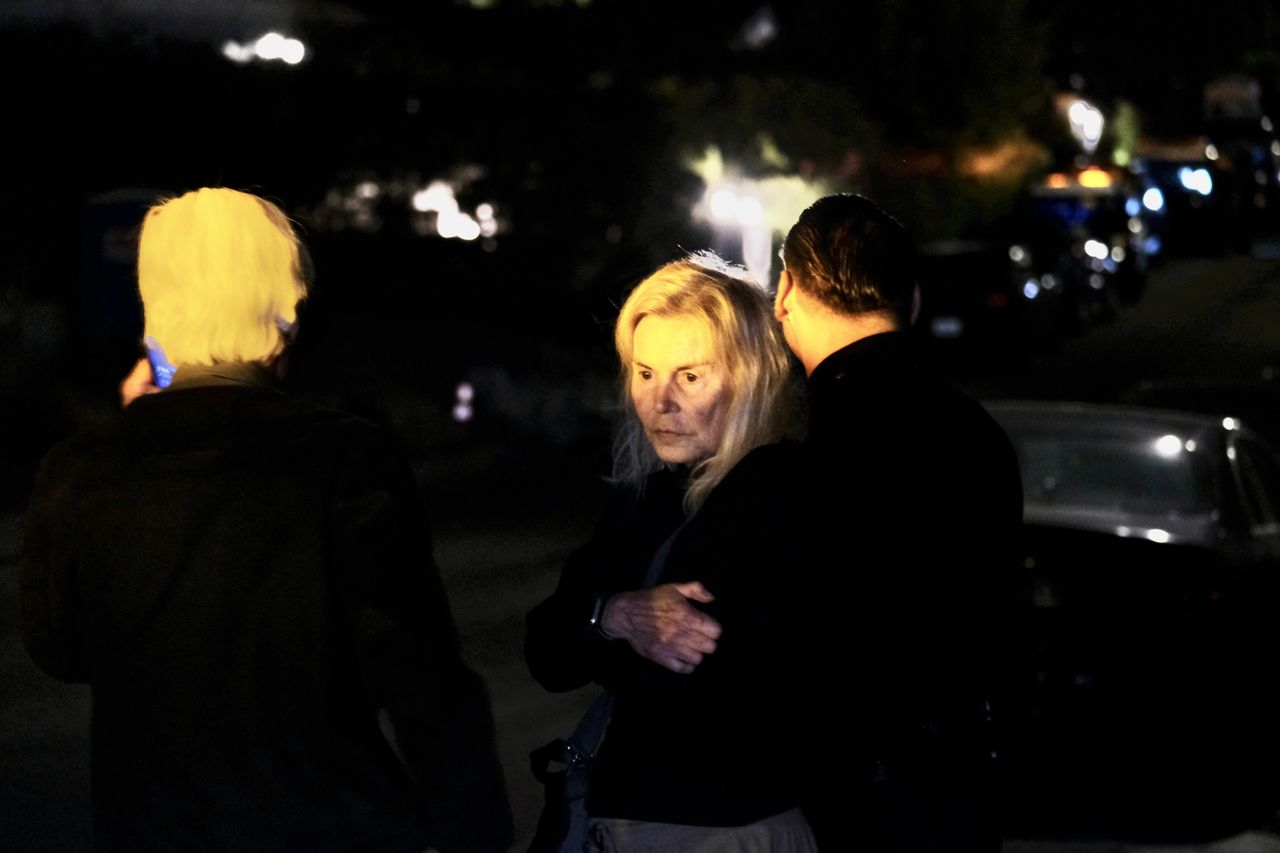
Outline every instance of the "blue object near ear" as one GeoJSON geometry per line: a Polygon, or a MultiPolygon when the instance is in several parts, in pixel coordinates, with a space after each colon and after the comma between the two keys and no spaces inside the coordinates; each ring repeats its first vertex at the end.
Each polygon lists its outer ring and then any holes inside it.
{"type": "Polygon", "coordinates": [[[168,361],[164,351],[153,337],[147,335],[144,340],[147,356],[152,372],[154,384],[161,389],[169,386],[176,371],[176,367],[168,361]]]}

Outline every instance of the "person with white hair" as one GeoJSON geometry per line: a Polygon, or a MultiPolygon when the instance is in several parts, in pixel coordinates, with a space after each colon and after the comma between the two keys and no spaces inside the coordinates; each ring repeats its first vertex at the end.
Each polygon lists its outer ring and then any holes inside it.
{"type": "Polygon", "coordinates": [[[30,656],[54,678],[90,684],[93,698],[91,745],[93,829],[96,850],[137,852],[182,850],[505,853],[513,830],[485,683],[466,664],[433,554],[427,515],[407,461],[383,429],[356,416],[312,406],[283,393],[278,384],[307,287],[303,250],[288,217],[271,201],[231,189],[212,186],[155,204],[144,217],[138,251],[138,281],[155,368],[143,360],[121,387],[124,409],[55,446],[42,462],[27,513],[21,568],[21,631],[30,656]]]}

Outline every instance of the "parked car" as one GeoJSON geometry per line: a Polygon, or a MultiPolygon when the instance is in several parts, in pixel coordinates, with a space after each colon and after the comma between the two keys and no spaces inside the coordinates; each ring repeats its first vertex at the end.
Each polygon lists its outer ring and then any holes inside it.
{"type": "Polygon", "coordinates": [[[1022,266],[1011,259],[1008,246],[996,240],[942,240],[921,246],[918,277],[921,293],[921,311],[913,330],[928,351],[940,359],[986,362],[999,361],[1035,353],[1056,341],[1061,307],[1056,303],[1060,292],[1043,291],[1036,282],[1029,282],[1022,266]]]}
{"type": "Polygon", "coordinates": [[[1280,792],[1274,769],[1280,748],[1276,718],[1280,705],[1280,463],[1271,444],[1239,418],[1114,404],[1000,399],[985,403],[1018,450],[1024,484],[1023,565],[1010,587],[1017,592],[1010,646],[1023,652],[1012,657],[1005,701],[1013,815],[1041,824],[1023,829],[1040,832],[1062,809],[1107,820],[1107,831],[1148,836],[1241,829],[1275,812],[1280,792]]]}
{"type": "Polygon", "coordinates": [[[1160,242],[1160,253],[1167,255],[1219,255],[1226,251],[1231,242],[1232,212],[1225,186],[1230,176],[1222,160],[1204,138],[1143,140],[1130,168],[1143,184],[1142,207],[1154,212],[1159,223],[1155,236],[1160,242]]]}
{"type": "Polygon", "coordinates": [[[1224,167],[1223,191],[1232,216],[1233,235],[1239,247],[1245,248],[1252,238],[1265,237],[1273,239],[1280,224],[1280,131],[1269,116],[1260,114],[1249,116],[1220,116],[1206,122],[1205,135],[1213,155],[1224,167]]]}
{"type": "Polygon", "coordinates": [[[1051,172],[1026,186],[1000,230],[1009,245],[1010,256],[1021,268],[1027,281],[1043,292],[1056,294],[1063,307],[1063,322],[1068,330],[1079,333],[1112,316],[1118,307],[1137,303],[1145,291],[1151,261],[1151,211],[1144,209],[1131,174],[1123,170],[1093,166],[1082,169],[1064,169],[1051,172]]]}

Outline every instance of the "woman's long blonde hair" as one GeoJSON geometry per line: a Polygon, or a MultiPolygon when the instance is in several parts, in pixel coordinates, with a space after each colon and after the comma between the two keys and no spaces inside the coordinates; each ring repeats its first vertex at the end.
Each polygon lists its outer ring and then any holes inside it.
{"type": "Polygon", "coordinates": [[[727,373],[728,400],[723,431],[716,452],[693,468],[685,498],[686,513],[695,513],[710,493],[748,452],[759,446],[779,440],[796,428],[798,414],[797,375],[767,292],[746,271],[705,250],[665,264],[638,284],[622,305],[615,327],[615,347],[619,358],[623,419],[614,446],[613,481],[639,485],[647,475],[666,466],[646,437],[629,392],[635,330],[644,316],[691,317],[703,320],[710,334],[714,354],[727,373]]]}

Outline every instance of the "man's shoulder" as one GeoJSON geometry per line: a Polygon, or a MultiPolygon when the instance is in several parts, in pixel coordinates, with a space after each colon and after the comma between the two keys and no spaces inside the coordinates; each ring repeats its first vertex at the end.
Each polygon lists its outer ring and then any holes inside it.
{"type": "Polygon", "coordinates": [[[305,401],[295,401],[292,416],[279,426],[286,437],[291,436],[300,452],[340,465],[344,459],[350,464],[375,464],[379,468],[394,470],[409,467],[409,453],[401,437],[391,426],[361,414],[343,409],[305,401]]]}
{"type": "Polygon", "coordinates": [[[784,473],[796,463],[800,450],[800,443],[790,440],[781,440],[756,447],[747,453],[733,470],[747,472],[784,473]]]}
{"type": "Polygon", "coordinates": [[[391,430],[387,425],[378,422],[369,417],[343,409],[303,400],[292,400],[290,412],[296,423],[307,427],[336,433],[347,434],[373,441],[382,441],[390,438],[391,430]]]}
{"type": "Polygon", "coordinates": [[[995,435],[1003,435],[1003,430],[987,410],[980,398],[931,366],[917,363],[893,393],[901,401],[904,411],[921,414],[937,427],[969,430],[995,435]]]}
{"type": "Polygon", "coordinates": [[[230,400],[224,395],[235,392],[220,388],[209,394],[202,389],[169,396],[162,394],[140,398],[124,410],[98,416],[77,426],[74,431],[51,446],[43,456],[43,467],[90,468],[112,464],[114,460],[214,447],[247,449],[256,445],[269,446],[273,453],[309,452],[321,447],[320,453],[337,452],[339,448],[392,448],[398,445],[390,428],[358,414],[281,393],[253,391],[230,400]]]}
{"type": "Polygon", "coordinates": [[[69,433],[55,440],[44,452],[41,464],[44,468],[73,465],[79,460],[88,460],[111,455],[113,447],[127,440],[128,431],[122,411],[106,415],[94,416],[78,425],[69,433]]]}
{"type": "Polygon", "coordinates": [[[251,428],[255,423],[266,430],[294,436],[300,442],[312,437],[322,440],[378,444],[395,443],[391,427],[372,418],[328,401],[301,396],[274,389],[252,389],[248,398],[236,407],[237,413],[227,422],[230,429],[251,428]]]}
{"type": "Polygon", "coordinates": [[[853,460],[863,469],[882,467],[893,470],[912,465],[945,468],[991,457],[1013,458],[1013,447],[1006,434],[977,397],[929,369],[909,370],[890,381],[861,383],[847,386],[828,398],[809,423],[809,439],[804,443],[807,467],[853,460]]]}
{"type": "Polygon", "coordinates": [[[760,445],[748,452],[729,472],[712,493],[721,492],[746,495],[748,500],[753,500],[755,495],[763,499],[788,486],[802,461],[800,444],[790,441],[760,445]]]}

